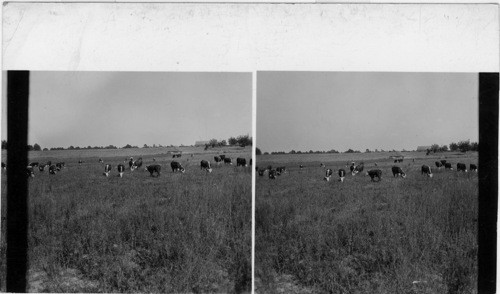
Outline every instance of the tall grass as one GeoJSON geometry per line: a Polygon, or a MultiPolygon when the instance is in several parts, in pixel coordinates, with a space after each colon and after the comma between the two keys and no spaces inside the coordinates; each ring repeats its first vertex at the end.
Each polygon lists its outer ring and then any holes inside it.
{"type": "MultiPolygon", "coordinates": [[[[256,188],[256,276],[262,282],[258,293],[271,293],[277,291],[276,281],[280,275],[290,274],[301,284],[322,293],[476,293],[477,269],[477,175],[445,171],[435,172],[434,179],[420,175],[419,168],[425,161],[428,165],[434,161],[417,160],[415,164],[405,162],[401,165],[408,175],[407,179],[393,178],[389,168],[394,163],[378,160],[378,167],[384,171],[382,181],[375,183],[363,175],[348,176],[344,183],[322,181],[323,169],[313,165],[300,172],[297,164],[283,161],[279,165],[288,165],[291,171],[275,180],[257,178],[256,188]]],[[[327,162],[327,167],[338,169],[345,166],[345,161],[337,162],[327,162]]],[[[259,161],[259,165],[266,166],[274,161],[259,161]]]]}
{"type": "Polygon", "coordinates": [[[223,292],[238,293],[250,290],[251,258],[251,168],[217,167],[211,175],[199,170],[199,156],[179,159],[188,171],[184,174],[170,172],[169,158],[158,159],[163,168],[161,176],[155,179],[142,169],[126,173],[123,178],[117,177],[116,166],[123,158],[111,158],[105,161],[114,164],[114,171],[109,178],[102,176],[102,166],[95,161],[79,166],[74,159],[67,162],[68,167],[56,175],[49,176],[47,172],[38,174],[30,182],[29,262],[31,270],[45,273],[48,277],[40,291],[61,292],[144,292],[179,293],[223,292]],[[76,270],[83,283],[62,283],[66,270],[76,270]]]}

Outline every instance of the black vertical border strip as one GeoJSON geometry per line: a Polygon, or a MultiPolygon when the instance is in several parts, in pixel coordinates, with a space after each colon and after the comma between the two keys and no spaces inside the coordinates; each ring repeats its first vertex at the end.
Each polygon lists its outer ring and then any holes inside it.
{"type": "Polygon", "coordinates": [[[479,201],[478,232],[478,293],[496,293],[496,241],[497,235],[496,226],[497,222],[498,176],[498,133],[499,129],[498,125],[499,113],[499,73],[479,73],[479,164],[478,168],[479,178],[479,201]]]}
{"type": "Polygon", "coordinates": [[[6,288],[7,292],[26,292],[27,280],[27,265],[28,259],[27,255],[28,243],[28,179],[26,173],[27,160],[28,122],[29,84],[29,71],[8,71],[7,74],[7,235],[6,239],[7,243],[6,257],[7,261],[6,268],[6,288]]]}

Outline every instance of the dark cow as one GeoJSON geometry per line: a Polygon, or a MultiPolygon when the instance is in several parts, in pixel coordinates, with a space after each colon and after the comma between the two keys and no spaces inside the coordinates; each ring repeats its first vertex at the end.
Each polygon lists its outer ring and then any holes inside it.
{"type": "Polygon", "coordinates": [[[402,176],[400,177],[405,178],[406,176],[406,175],[401,168],[397,166],[393,166],[392,169],[393,177],[402,176]]]}
{"type": "Polygon", "coordinates": [[[182,155],[183,154],[173,154],[172,158],[180,158],[182,155]]]}
{"type": "Polygon", "coordinates": [[[403,162],[403,159],[399,158],[400,159],[396,159],[395,158],[394,163],[403,162]]]}
{"type": "Polygon", "coordinates": [[[224,160],[226,157],[227,156],[223,154],[218,156],[220,157],[223,162],[224,160]]]}
{"type": "Polygon", "coordinates": [[[324,180],[327,181],[329,181],[331,176],[332,176],[333,172],[333,170],[329,168],[327,170],[326,168],[324,180]]]}
{"type": "Polygon", "coordinates": [[[440,169],[443,165],[441,162],[437,161],[436,160],[435,164],[438,169],[440,169]]]}
{"type": "Polygon", "coordinates": [[[457,163],[457,171],[462,171],[467,172],[466,165],[462,163],[457,163]]]}
{"type": "Polygon", "coordinates": [[[442,160],[440,161],[443,166],[447,163],[447,160],[442,160]]]}
{"type": "Polygon", "coordinates": [[[56,174],[58,170],[56,166],[57,165],[50,165],[49,170],[49,174],[55,175],[56,174]]]}
{"type": "Polygon", "coordinates": [[[222,161],[221,157],[219,156],[214,156],[214,163],[215,161],[218,166],[222,161]]]}
{"type": "Polygon", "coordinates": [[[141,167],[143,163],[142,160],[142,158],[139,158],[138,160],[133,163],[133,168],[136,169],[141,167]]]}
{"type": "Polygon", "coordinates": [[[422,165],[421,170],[421,174],[426,174],[427,176],[432,178],[433,176],[432,172],[430,167],[426,165],[422,165]]]}
{"type": "Polygon", "coordinates": [[[29,166],[33,167],[32,168],[40,166],[39,165],[39,163],[37,162],[31,162],[33,163],[29,163],[29,166]]]}
{"type": "Polygon", "coordinates": [[[362,172],[364,168],[364,165],[365,164],[361,163],[355,167],[354,168],[352,172],[352,175],[356,175],[357,173],[362,172]]]}
{"type": "Polygon", "coordinates": [[[242,166],[246,167],[247,166],[246,161],[246,159],[244,158],[239,158],[239,157],[235,160],[237,160],[236,163],[237,161],[237,166],[242,166]]]}
{"type": "Polygon", "coordinates": [[[346,171],[343,169],[339,169],[338,172],[339,177],[341,182],[343,182],[346,174],[346,171]]]}
{"type": "Polygon", "coordinates": [[[209,173],[213,172],[212,171],[212,169],[209,161],[205,160],[201,160],[200,165],[200,169],[205,170],[209,173]]]}
{"type": "Polygon", "coordinates": [[[112,168],[113,167],[109,164],[106,164],[105,166],[103,176],[104,174],[107,178],[108,177],[110,172],[112,168]]]}
{"type": "Polygon", "coordinates": [[[353,162],[350,167],[350,171],[352,174],[355,168],[355,164],[353,162]]]}
{"type": "Polygon", "coordinates": [[[268,175],[269,179],[276,179],[277,172],[275,171],[277,170],[269,170],[269,174],[268,175]]]}
{"type": "Polygon", "coordinates": [[[124,169],[125,171],[125,166],[123,164],[119,164],[117,167],[117,169],[119,173],[119,177],[123,177],[124,169]]]}
{"type": "Polygon", "coordinates": [[[277,167],[276,169],[277,175],[281,175],[281,174],[286,172],[286,167],[282,166],[284,167],[277,167]]]}
{"type": "Polygon", "coordinates": [[[267,169],[259,169],[258,171],[258,175],[261,176],[263,176],[266,170],[267,169]]]}
{"type": "Polygon", "coordinates": [[[372,182],[373,180],[374,182],[374,178],[377,177],[379,182],[381,179],[382,171],[378,169],[373,169],[375,170],[370,170],[365,174],[369,176],[370,176],[372,182]]]}
{"type": "Polygon", "coordinates": [[[79,160],[78,163],[80,165],[84,162],[81,160],[79,160]]]}
{"type": "Polygon", "coordinates": [[[447,169],[453,170],[451,163],[446,162],[444,165],[446,170],[447,169]]]}
{"type": "Polygon", "coordinates": [[[475,164],[470,164],[470,169],[471,173],[472,171],[477,172],[477,165],[475,164]]]}
{"type": "Polygon", "coordinates": [[[45,165],[40,165],[39,167],[39,171],[42,172],[44,171],[45,167],[45,165]]]}
{"type": "Polygon", "coordinates": [[[60,163],[56,163],[56,167],[59,172],[64,166],[65,168],[65,163],[63,162],[58,162],[60,163]]]}
{"type": "Polygon", "coordinates": [[[252,166],[252,158],[250,158],[249,161],[249,165],[252,166]]]}
{"type": "Polygon", "coordinates": [[[3,162],[1,162],[1,168],[5,170],[6,168],[6,164],[3,162]]]}
{"type": "Polygon", "coordinates": [[[323,168],[326,166],[322,163],[320,163],[320,167],[324,167],[323,168]]]}
{"type": "Polygon", "coordinates": [[[176,172],[178,171],[182,173],[186,172],[185,171],[185,168],[183,167],[182,166],[179,162],[173,161],[171,163],[172,172],[176,172]]]}
{"type": "Polygon", "coordinates": [[[303,169],[303,165],[301,165],[303,164],[299,165],[299,169],[303,169]]]}
{"type": "Polygon", "coordinates": [[[26,175],[28,178],[31,177],[35,177],[34,173],[33,168],[32,166],[27,166],[26,171],[26,175]]]}
{"type": "Polygon", "coordinates": [[[99,159],[99,163],[103,163],[103,161],[100,157],[99,159]]]}
{"type": "Polygon", "coordinates": [[[161,166],[156,164],[155,165],[151,165],[147,166],[146,167],[145,169],[150,172],[150,173],[151,178],[156,171],[156,176],[159,177],[160,175],[161,170],[161,166]]]}
{"type": "Polygon", "coordinates": [[[129,164],[129,167],[132,172],[134,169],[134,162],[132,157],[131,157],[128,164],[129,164]]]}
{"type": "Polygon", "coordinates": [[[232,159],[228,157],[225,157],[224,159],[224,163],[227,164],[233,165],[232,164],[232,159]]]}

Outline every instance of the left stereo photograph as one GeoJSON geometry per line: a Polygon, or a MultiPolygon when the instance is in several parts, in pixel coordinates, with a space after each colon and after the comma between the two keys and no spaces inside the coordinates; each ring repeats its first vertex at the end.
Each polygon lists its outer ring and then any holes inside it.
{"type": "Polygon", "coordinates": [[[26,238],[25,286],[27,292],[95,292],[216,293],[243,293],[251,291],[252,278],[251,235],[252,215],[252,73],[226,72],[26,72],[24,86],[27,108],[24,126],[12,120],[20,91],[10,90],[12,71],[3,73],[2,112],[1,230],[0,249],[0,292],[10,291],[9,285],[15,274],[23,275],[15,265],[16,258],[24,254],[15,241],[26,238]],[[24,160],[9,162],[10,154],[19,151],[19,141],[8,135],[24,133],[26,138],[21,149],[24,160]],[[26,218],[19,217],[23,210],[9,204],[18,202],[20,197],[25,197],[26,218]],[[15,188],[24,186],[27,193],[16,194],[15,188]],[[8,220],[16,219],[18,226],[8,220]],[[26,230],[15,231],[24,225],[26,230]],[[9,186],[9,180],[17,182],[9,186]]]}

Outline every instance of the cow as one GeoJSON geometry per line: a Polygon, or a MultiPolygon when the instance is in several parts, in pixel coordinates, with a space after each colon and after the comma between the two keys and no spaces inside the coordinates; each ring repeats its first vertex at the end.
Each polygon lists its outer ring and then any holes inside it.
{"type": "Polygon", "coordinates": [[[326,166],[322,163],[320,163],[320,167],[326,168],[324,167],[326,166]]]}
{"type": "Polygon", "coordinates": [[[78,163],[80,165],[84,162],[81,160],[79,160],[78,163]]]}
{"type": "Polygon", "coordinates": [[[440,161],[436,161],[435,164],[438,169],[440,169],[443,165],[440,161]]]}
{"type": "Polygon", "coordinates": [[[333,172],[333,170],[329,168],[327,170],[326,168],[324,180],[327,181],[329,181],[331,176],[332,176],[333,172]]]}
{"type": "Polygon", "coordinates": [[[252,166],[252,158],[250,158],[249,161],[249,165],[252,166]]]}
{"type": "Polygon", "coordinates": [[[457,171],[462,171],[467,172],[466,165],[462,163],[457,163],[457,171]]]}
{"type": "Polygon", "coordinates": [[[236,160],[237,164],[237,166],[242,166],[246,167],[247,166],[246,161],[246,159],[244,158],[239,158],[239,156],[236,160]]]}
{"type": "Polygon", "coordinates": [[[57,165],[50,165],[49,168],[49,174],[54,175],[56,174],[58,170],[56,166],[57,165]]]}
{"type": "Polygon", "coordinates": [[[39,171],[42,172],[44,171],[45,167],[45,165],[40,165],[39,167],[39,171]]]}
{"type": "Polygon", "coordinates": [[[443,166],[447,163],[447,160],[442,160],[440,161],[443,166]]]}
{"type": "Polygon", "coordinates": [[[33,177],[35,177],[34,170],[33,172],[33,167],[31,166],[27,166],[26,169],[26,175],[28,178],[33,177]]]}
{"type": "Polygon", "coordinates": [[[444,167],[445,165],[445,169],[448,169],[453,170],[451,163],[445,162],[444,167]]]}
{"type": "Polygon", "coordinates": [[[269,170],[269,174],[268,175],[269,179],[276,179],[276,174],[277,176],[276,170],[269,170]]]}
{"type": "Polygon", "coordinates": [[[358,164],[360,165],[355,166],[353,170],[352,169],[352,174],[353,176],[360,172],[362,172],[364,168],[364,164],[362,163],[358,164]]]}
{"type": "Polygon", "coordinates": [[[56,163],[56,167],[59,172],[64,166],[65,168],[65,162],[58,162],[60,163],[56,163]]]}
{"type": "Polygon", "coordinates": [[[1,162],[1,168],[5,170],[6,168],[6,164],[3,162],[1,162]]]}
{"type": "Polygon", "coordinates": [[[258,171],[258,175],[261,176],[263,176],[266,170],[267,169],[259,169],[258,171]]]}
{"type": "Polygon", "coordinates": [[[214,161],[218,166],[222,161],[222,160],[220,156],[214,156],[214,161]]]}
{"type": "Polygon", "coordinates": [[[422,165],[421,170],[421,175],[426,174],[427,176],[432,178],[433,176],[430,166],[424,165],[422,165]]]}
{"type": "Polygon", "coordinates": [[[143,162],[142,163],[142,158],[139,158],[138,160],[133,163],[134,169],[139,168],[141,167],[143,162]]]}
{"type": "Polygon", "coordinates": [[[303,164],[299,165],[299,169],[303,169],[303,165],[301,165],[303,164]]]}
{"type": "Polygon", "coordinates": [[[340,169],[339,168],[338,173],[340,180],[340,182],[343,182],[345,177],[346,173],[344,169],[340,169]]]}
{"type": "Polygon", "coordinates": [[[393,166],[392,169],[393,177],[396,177],[401,176],[403,178],[407,177],[406,176],[406,175],[401,168],[397,166],[393,166]]]}
{"type": "Polygon", "coordinates": [[[281,174],[286,172],[286,167],[282,166],[284,167],[277,167],[276,169],[277,175],[281,175],[281,174]]]}
{"type": "Polygon", "coordinates": [[[103,161],[100,157],[99,159],[99,163],[101,163],[102,165],[103,161]]]}
{"type": "Polygon", "coordinates": [[[39,165],[39,163],[37,162],[32,162],[31,164],[30,162],[28,166],[31,166],[32,168],[40,166],[39,165]]]}
{"type": "Polygon", "coordinates": [[[50,167],[52,164],[52,162],[51,161],[47,161],[46,165],[50,167]]]}
{"type": "Polygon", "coordinates": [[[226,157],[227,156],[223,154],[218,156],[220,157],[223,162],[224,160],[226,157]]]}
{"type": "Polygon", "coordinates": [[[202,169],[203,171],[203,169],[209,173],[213,172],[212,171],[212,169],[209,161],[205,160],[201,160],[200,165],[200,169],[202,169]]]}
{"type": "Polygon", "coordinates": [[[477,172],[477,165],[475,164],[470,164],[470,169],[471,173],[472,171],[477,172]]]}
{"type": "Polygon", "coordinates": [[[123,177],[124,169],[125,171],[125,166],[123,164],[119,164],[117,167],[117,169],[119,173],[119,177],[121,178],[123,177]]]}
{"type": "Polygon", "coordinates": [[[104,168],[104,171],[103,176],[104,174],[107,178],[108,177],[110,172],[112,168],[113,167],[109,164],[106,164],[104,168]]]}
{"type": "Polygon", "coordinates": [[[378,169],[372,169],[374,170],[370,170],[367,172],[366,173],[367,176],[370,176],[372,182],[373,180],[374,182],[374,178],[377,177],[379,182],[381,179],[382,171],[378,169]]]}
{"type": "Polygon", "coordinates": [[[224,159],[224,163],[227,164],[232,165],[232,159],[228,157],[225,157],[224,159]]]}
{"type": "Polygon", "coordinates": [[[350,167],[350,171],[353,175],[353,172],[355,168],[355,164],[356,163],[352,162],[350,167]]]}
{"type": "Polygon", "coordinates": [[[180,158],[182,155],[183,154],[173,154],[172,158],[180,158]]]}
{"type": "Polygon", "coordinates": [[[156,173],[156,177],[159,177],[160,175],[161,170],[161,166],[156,164],[154,165],[150,165],[145,167],[145,171],[146,170],[150,172],[150,176],[153,177],[153,173],[157,172],[156,173]]]}
{"type": "Polygon", "coordinates": [[[394,163],[403,162],[403,159],[399,158],[400,159],[396,159],[395,158],[394,163]]]}
{"type": "Polygon", "coordinates": [[[172,160],[171,165],[172,172],[176,172],[179,171],[179,172],[183,173],[185,172],[185,168],[183,167],[182,166],[179,162],[173,161],[172,160]]]}
{"type": "Polygon", "coordinates": [[[130,170],[133,171],[134,169],[134,162],[132,157],[131,157],[128,163],[129,165],[130,170]]]}

